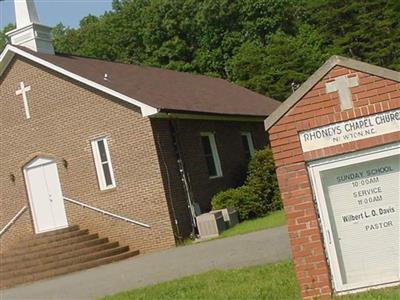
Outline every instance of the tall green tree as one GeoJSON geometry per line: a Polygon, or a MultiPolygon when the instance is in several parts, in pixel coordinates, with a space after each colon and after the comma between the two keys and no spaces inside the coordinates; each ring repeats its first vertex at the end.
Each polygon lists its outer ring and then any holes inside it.
{"type": "MultiPolygon", "coordinates": [[[[99,17],[89,15],[81,20],[79,28],[71,28],[58,24],[53,31],[54,44],[57,52],[80,55],[127,63],[140,64],[208,75],[226,79],[283,101],[292,91],[292,87],[304,82],[331,54],[339,54],[400,71],[400,0],[188,0],[114,0],[112,10],[99,17]]],[[[0,32],[0,47],[4,47],[5,41],[4,32],[12,27],[0,32]]]]}
{"type": "Polygon", "coordinates": [[[336,53],[375,64],[399,70],[400,65],[400,1],[396,0],[368,0],[364,1],[352,0],[308,0],[307,5],[310,15],[310,23],[315,25],[334,48],[336,53]]]}
{"type": "Polygon", "coordinates": [[[280,31],[270,36],[270,40],[267,46],[254,42],[244,43],[234,57],[228,61],[230,73],[229,79],[239,84],[263,94],[272,95],[277,99],[282,100],[286,99],[292,92],[292,88],[296,87],[303,82],[327,59],[335,52],[327,45],[323,37],[316,29],[309,25],[302,25],[297,34],[293,35],[280,31]]]}
{"type": "Polygon", "coordinates": [[[6,45],[7,44],[7,40],[6,33],[14,29],[15,27],[15,25],[11,24],[9,24],[6,26],[1,30],[0,31],[0,51],[2,51],[6,45]]]}

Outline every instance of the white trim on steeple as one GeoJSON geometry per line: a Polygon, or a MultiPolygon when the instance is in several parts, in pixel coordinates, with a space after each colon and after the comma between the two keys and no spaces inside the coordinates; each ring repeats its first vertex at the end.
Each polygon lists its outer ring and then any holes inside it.
{"type": "Polygon", "coordinates": [[[17,28],[22,28],[31,25],[32,23],[36,24],[40,24],[39,18],[37,12],[35,4],[32,0],[14,0],[14,4],[16,16],[16,22],[17,28]]]}
{"type": "Polygon", "coordinates": [[[39,19],[34,1],[35,0],[14,0],[16,21],[17,28],[7,33],[6,34],[12,45],[18,45],[23,46],[37,52],[51,54],[55,54],[51,36],[51,27],[41,25],[39,19]]]}
{"type": "Polygon", "coordinates": [[[118,98],[126,102],[136,106],[140,108],[143,117],[154,115],[160,111],[156,108],[148,105],[144,103],[133,98],[127,96],[109,88],[94,82],[76,74],[66,70],[51,63],[43,59],[37,57],[18,48],[11,45],[7,45],[3,52],[1,53],[0,58],[0,77],[8,65],[16,54],[41,65],[57,72],[67,77],[71,78],[114,97],[118,98]]]}

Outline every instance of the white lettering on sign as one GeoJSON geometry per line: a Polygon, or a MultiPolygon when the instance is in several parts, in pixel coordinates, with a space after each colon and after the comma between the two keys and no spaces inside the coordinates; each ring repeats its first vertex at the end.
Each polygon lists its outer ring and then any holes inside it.
{"type": "Polygon", "coordinates": [[[400,173],[400,155],[396,155],[368,161],[349,165],[320,172],[322,185],[329,212],[330,221],[333,227],[333,239],[336,246],[343,284],[362,284],[366,282],[377,283],[384,278],[388,282],[399,280],[400,272],[399,257],[400,253],[399,242],[399,231],[400,187],[399,183],[400,173]]]}
{"type": "Polygon", "coordinates": [[[332,276],[333,287],[336,292],[341,292],[394,283],[400,283],[400,226],[400,142],[315,161],[309,163],[310,178],[321,221],[321,230],[332,276]]]}
{"type": "Polygon", "coordinates": [[[400,131],[400,109],[390,111],[370,116],[333,124],[305,131],[300,133],[300,139],[303,151],[306,152],[320,149],[341,144],[355,141],[390,133],[400,131]]]}

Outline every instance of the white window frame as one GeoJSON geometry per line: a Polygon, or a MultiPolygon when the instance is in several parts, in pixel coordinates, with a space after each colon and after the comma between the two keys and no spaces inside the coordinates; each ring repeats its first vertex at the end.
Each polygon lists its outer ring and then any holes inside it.
{"type": "Polygon", "coordinates": [[[243,131],[242,133],[241,131],[241,137],[244,136],[246,137],[249,147],[250,155],[252,158],[254,155],[255,151],[252,135],[252,133],[247,131],[243,131]]]}
{"type": "Polygon", "coordinates": [[[99,186],[100,190],[108,190],[116,187],[116,182],[115,180],[113,167],[110,154],[107,138],[106,137],[103,137],[92,140],[91,143],[94,159],[96,170],[99,186]],[[103,141],[106,153],[107,161],[102,163],[101,159],[98,144],[99,141],[103,141]],[[109,165],[110,175],[112,183],[111,185],[107,185],[104,173],[103,166],[104,163],[107,163],[109,165]]]}
{"type": "MultiPolygon", "coordinates": [[[[333,281],[333,289],[339,294],[344,294],[355,291],[362,291],[373,286],[378,287],[391,286],[393,283],[387,283],[386,279],[382,279],[382,282],[376,282],[370,283],[366,282],[357,284],[346,284],[342,282],[338,257],[332,235],[332,225],[329,216],[329,212],[324,194],[322,182],[320,174],[323,171],[337,168],[353,164],[360,163],[395,155],[400,153],[400,143],[395,143],[372,149],[358,151],[358,152],[340,155],[336,157],[313,161],[308,163],[308,170],[314,191],[315,199],[316,200],[321,221],[320,223],[322,232],[324,239],[324,243],[327,256],[330,263],[330,267],[333,281]]],[[[398,285],[399,281],[396,281],[395,285],[398,285]]]]}
{"type": "Polygon", "coordinates": [[[220,158],[219,156],[218,149],[216,144],[215,133],[211,132],[203,132],[199,135],[201,135],[201,137],[208,137],[210,143],[211,149],[212,154],[216,171],[217,174],[214,176],[209,176],[210,179],[218,178],[223,177],[223,175],[220,158]]]}

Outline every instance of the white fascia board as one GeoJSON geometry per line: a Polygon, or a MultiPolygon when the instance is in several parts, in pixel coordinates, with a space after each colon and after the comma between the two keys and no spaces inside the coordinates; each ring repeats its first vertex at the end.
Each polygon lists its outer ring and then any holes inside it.
{"type": "Polygon", "coordinates": [[[13,52],[9,51],[10,46],[8,44],[3,51],[0,56],[0,76],[2,75],[5,70],[15,54],[13,52]]]}
{"type": "Polygon", "coordinates": [[[159,109],[148,105],[144,103],[113,90],[102,85],[87,79],[72,72],[68,71],[49,62],[43,59],[37,57],[11,45],[7,45],[0,57],[0,77],[15,54],[19,55],[37,63],[45,67],[55,71],[63,75],[78,81],[100,91],[120,99],[126,102],[136,106],[140,108],[143,117],[151,116],[158,113],[159,109]]]}

